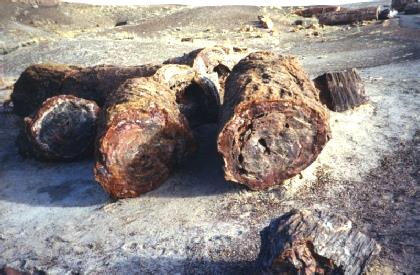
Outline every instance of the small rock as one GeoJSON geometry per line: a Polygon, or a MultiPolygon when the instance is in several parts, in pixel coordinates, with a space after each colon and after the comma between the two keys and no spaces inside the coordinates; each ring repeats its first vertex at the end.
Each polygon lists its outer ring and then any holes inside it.
{"type": "Polygon", "coordinates": [[[33,7],[31,8],[37,9],[39,6],[37,4],[35,4],[31,6],[33,7]]]}
{"type": "Polygon", "coordinates": [[[115,27],[127,25],[128,23],[128,21],[126,20],[117,20],[116,25],[115,23],[115,27]]]}
{"type": "Polygon", "coordinates": [[[274,25],[272,21],[268,16],[261,15],[259,16],[258,17],[259,23],[262,28],[271,29],[272,29],[274,25]]]}
{"type": "Polygon", "coordinates": [[[193,42],[193,38],[189,37],[185,37],[181,39],[181,42],[193,42]]]}
{"type": "Polygon", "coordinates": [[[319,32],[317,31],[315,31],[311,34],[314,36],[319,36],[319,32]]]}
{"type": "Polygon", "coordinates": [[[299,19],[294,21],[294,25],[303,25],[303,20],[299,19]]]}

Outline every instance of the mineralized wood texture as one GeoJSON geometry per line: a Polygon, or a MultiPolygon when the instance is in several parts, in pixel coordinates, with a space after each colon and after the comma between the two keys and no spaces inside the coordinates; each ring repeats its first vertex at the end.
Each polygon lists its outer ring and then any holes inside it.
{"type": "Polygon", "coordinates": [[[303,9],[300,9],[295,12],[295,14],[304,17],[311,17],[315,16],[316,17],[322,14],[324,14],[330,12],[336,12],[344,9],[338,6],[319,6],[315,7],[311,7],[303,9]]]}
{"type": "Polygon", "coordinates": [[[343,274],[354,275],[362,274],[372,260],[380,252],[380,247],[374,240],[359,232],[352,222],[344,217],[316,210],[312,211],[302,210],[304,211],[293,210],[273,222],[260,233],[262,241],[259,256],[257,262],[261,274],[343,274]]]}
{"type": "Polygon", "coordinates": [[[173,169],[188,153],[194,150],[192,138],[186,119],[179,111],[175,93],[166,86],[157,82],[151,77],[142,77],[127,80],[117,91],[109,96],[105,105],[103,113],[100,118],[96,151],[96,162],[94,170],[96,180],[101,184],[103,188],[115,198],[135,197],[156,188],[166,180],[173,169]]]}
{"type": "Polygon", "coordinates": [[[13,104],[15,113],[21,116],[26,116],[30,115],[39,108],[46,99],[54,96],[63,94],[72,95],[82,98],[95,101],[99,106],[103,105],[108,94],[113,91],[128,78],[153,75],[160,66],[154,65],[143,65],[139,66],[125,67],[106,65],[100,65],[92,67],[82,67],[54,64],[39,64],[29,66],[21,75],[15,84],[11,97],[13,104]]]}
{"type": "Polygon", "coordinates": [[[332,12],[325,13],[318,16],[319,23],[325,25],[339,25],[350,24],[363,21],[378,20],[380,11],[380,7],[379,6],[375,7],[371,7],[356,9],[347,9],[342,11],[332,12]]]}
{"type": "Polygon", "coordinates": [[[24,131],[19,136],[17,142],[20,154],[33,156],[40,159],[51,160],[71,160],[92,154],[93,150],[93,142],[96,135],[97,120],[99,112],[99,108],[95,102],[67,95],[61,95],[47,99],[33,116],[24,118],[24,131]]]}
{"type": "Polygon", "coordinates": [[[334,111],[344,111],[368,102],[368,98],[365,93],[364,85],[360,76],[356,69],[355,69],[336,72],[328,72],[319,76],[314,79],[315,86],[320,90],[320,99],[322,103],[326,104],[328,108],[334,111]]]}
{"type": "Polygon", "coordinates": [[[225,179],[241,183],[255,190],[267,188],[283,181],[297,174],[313,162],[329,139],[330,132],[328,121],[328,113],[319,101],[318,92],[295,58],[281,56],[268,52],[255,52],[243,59],[235,66],[226,83],[225,99],[221,112],[221,130],[218,137],[218,150],[224,160],[225,179]]]}
{"type": "Polygon", "coordinates": [[[405,14],[419,14],[420,12],[420,3],[418,2],[414,3],[411,3],[407,4],[404,10],[405,14]]]}

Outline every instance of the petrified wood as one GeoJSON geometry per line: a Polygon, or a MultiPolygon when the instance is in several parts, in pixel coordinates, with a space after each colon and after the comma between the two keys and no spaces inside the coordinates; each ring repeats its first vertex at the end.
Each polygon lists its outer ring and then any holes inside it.
{"type": "Polygon", "coordinates": [[[295,10],[295,14],[304,17],[311,17],[315,16],[316,17],[322,14],[330,12],[337,12],[335,11],[345,10],[339,6],[318,6],[316,7],[311,7],[297,10],[296,12],[295,10]]]}
{"type": "Polygon", "coordinates": [[[220,97],[217,82],[218,82],[217,78],[212,80],[211,76],[201,74],[191,67],[186,65],[168,64],[162,66],[155,74],[153,77],[156,81],[169,87],[175,94],[178,105],[181,112],[187,119],[190,127],[195,127],[207,123],[213,123],[217,122],[220,105],[220,97]]]}
{"type": "Polygon", "coordinates": [[[297,174],[313,162],[329,139],[330,134],[327,111],[319,101],[318,92],[309,78],[295,58],[291,57],[280,56],[269,52],[255,52],[243,59],[236,65],[226,81],[225,100],[221,110],[221,128],[218,138],[218,150],[224,160],[225,179],[244,184],[255,190],[267,188],[283,181],[297,174]]]}
{"type": "Polygon", "coordinates": [[[156,188],[166,180],[173,169],[186,155],[194,150],[192,136],[185,117],[179,112],[175,93],[166,86],[157,82],[151,77],[142,77],[128,80],[109,96],[103,109],[98,128],[98,136],[96,150],[96,162],[94,170],[95,178],[112,197],[119,198],[135,197],[156,188]]]}
{"type": "Polygon", "coordinates": [[[418,2],[417,0],[392,0],[391,8],[395,9],[400,12],[404,11],[407,4],[418,2]]]}
{"type": "Polygon", "coordinates": [[[365,92],[364,85],[360,76],[356,69],[350,69],[352,70],[347,70],[335,72],[328,72],[321,75],[314,79],[315,86],[320,90],[320,99],[322,103],[326,104],[328,108],[334,111],[344,111],[355,107],[365,103],[369,100],[365,92]]]}
{"type": "Polygon", "coordinates": [[[347,9],[342,11],[330,12],[322,14],[318,16],[319,23],[325,25],[340,25],[356,23],[361,21],[378,20],[380,12],[380,6],[374,6],[376,7],[371,7],[356,9],[347,9]]]}
{"type": "Polygon", "coordinates": [[[414,2],[416,3],[411,3],[407,4],[404,10],[405,14],[419,14],[420,12],[420,2],[414,2]]]}
{"type": "Polygon", "coordinates": [[[48,98],[33,116],[24,118],[24,130],[19,136],[17,142],[20,154],[27,155],[46,160],[71,160],[92,154],[93,144],[96,134],[97,120],[99,112],[99,108],[94,101],[87,100],[68,95],[62,95],[48,98]]]}
{"type": "Polygon", "coordinates": [[[261,245],[260,252],[257,262],[260,274],[345,274],[354,275],[362,274],[372,260],[380,252],[380,246],[372,239],[360,232],[351,221],[344,217],[317,210],[311,211],[305,210],[301,211],[293,210],[271,222],[269,226],[261,232],[261,245]]]}
{"type": "Polygon", "coordinates": [[[30,115],[39,108],[46,99],[54,96],[63,94],[72,95],[82,98],[95,101],[99,106],[103,105],[108,94],[116,89],[122,83],[129,78],[153,75],[160,66],[156,65],[146,65],[127,67],[104,65],[83,68],[83,67],[72,66],[56,64],[39,64],[29,66],[21,75],[15,84],[13,92],[11,95],[15,113],[21,116],[26,116],[30,115]]]}

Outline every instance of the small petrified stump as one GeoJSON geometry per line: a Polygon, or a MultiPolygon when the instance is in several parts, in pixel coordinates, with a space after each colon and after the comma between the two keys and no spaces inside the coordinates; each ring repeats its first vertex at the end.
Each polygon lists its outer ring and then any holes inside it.
{"type": "Polygon", "coordinates": [[[418,0],[392,0],[391,8],[395,9],[400,12],[404,11],[407,5],[408,4],[418,2],[418,0]]]}
{"type": "Polygon", "coordinates": [[[49,98],[45,101],[37,112],[33,116],[24,118],[24,131],[19,136],[17,142],[20,154],[33,156],[40,159],[49,160],[71,160],[92,154],[93,142],[96,135],[97,120],[99,112],[99,108],[94,101],[87,100],[68,95],[62,95],[49,98]]]}
{"type": "Polygon", "coordinates": [[[271,30],[273,28],[274,24],[270,17],[266,15],[259,15],[258,18],[259,22],[259,26],[262,28],[268,29],[271,30]]]}
{"type": "Polygon", "coordinates": [[[411,3],[407,4],[404,10],[405,14],[419,14],[420,12],[420,2],[414,2],[416,3],[411,3]]]}
{"type": "Polygon", "coordinates": [[[303,211],[293,210],[273,222],[261,232],[261,243],[260,253],[257,261],[260,273],[265,274],[344,274],[355,275],[362,274],[372,260],[380,252],[380,246],[372,239],[358,231],[351,221],[342,216],[329,214],[321,211],[303,211]]]}
{"type": "Polygon", "coordinates": [[[117,91],[109,96],[100,119],[96,151],[96,162],[94,170],[95,177],[102,187],[115,198],[122,198],[135,197],[156,188],[166,180],[173,169],[186,155],[194,150],[192,136],[185,117],[179,112],[175,93],[166,86],[157,82],[151,77],[142,77],[127,80],[117,91]]]}
{"type": "Polygon", "coordinates": [[[207,123],[216,123],[218,119],[218,115],[220,106],[220,100],[219,91],[217,83],[218,79],[211,79],[209,75],[203,75],[199,73],[191,67],[186,65],[168,64],[162,66],[155,74],[153,77],[156,81],[167,86],[174,92],[180,111],[187,119],[190,127],[195,127],[207,123]]]}
{"type": "Polygon", "coordinates": [[[341,112],[358,106],[367,102],[368,100],[361,77],[356,69],[354,69],[336,72],[328,72],[314,79],[315,86],[320,90],[320,101],[324,104],[331,110],[341,112]]]}
{"type": "Polygon", "coordinates": [[[253,190],[263,189],[277,184],[297,174],[313,162],[329,139],[330,134],[327,111],[319,101],[318,92],[313,84],[295,58],[281,56],[268,52],[255,52],[243,59],[235,66],[226,83],[225,100],[222,107],[220,123],[221,129],[218,138],[218,150],[224,160],[225,179],[244,184],[253,190]]]}
{"type": "Polygon", "coordinates": [[[371,7],[356,9],[347,9],[334,12],[330,12],[322,14],[318,16],[319,23],[325,25],[340,25],[351,24],[363,21],[378,20],[380,15],[381,7],[377,6],[378,7],[371,7]]]}
{"type": "Polygon", "coordinates": [[[55,64],[39,64],[29,66],[21,75],[15,84],[13,92],[11,95],[15,113],[21,116],[26,116],[30,115],[37,110],[46,99],[58,95],[72,95],[82,98],[95,101],[99,106],[103,105],[108,94],[118,88],[123,82],[129,78],[153,75],[160,66],[156,65],[143,65],[139,66],[125,67],[106,65],[101,65],[85,68],[81,67],[55,64]]]}
{"type": "Polygon", "coordinates": [[[304,17],[313,17],[313,16],[317,17],[322,14],[324,14],[330,12],[335,12],[345,10],[339,6],[318,6],[316,7],[311,7],[297,10],[295,13],[297,15],[304,17]]]}

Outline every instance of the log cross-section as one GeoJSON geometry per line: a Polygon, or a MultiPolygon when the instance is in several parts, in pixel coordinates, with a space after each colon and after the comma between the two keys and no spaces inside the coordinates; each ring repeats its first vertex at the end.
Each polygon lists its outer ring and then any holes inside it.
{"type": "Polygon", "coordinates": [[[281,56],[268,52],[257,52],[249,55],[238,63],[233,69],[226,82],[225,98],[220,115],[220,125],[221,129],[218,138],[218,150],[224,161],[225,179],[243,184],[255,190],[268,188],[296,175],[313,162],[329,139],[330,134],[328,118],[328,112],[319,101],[318,91],[295,58],[281,56]]]}

